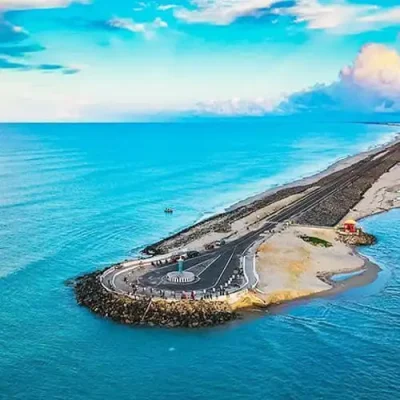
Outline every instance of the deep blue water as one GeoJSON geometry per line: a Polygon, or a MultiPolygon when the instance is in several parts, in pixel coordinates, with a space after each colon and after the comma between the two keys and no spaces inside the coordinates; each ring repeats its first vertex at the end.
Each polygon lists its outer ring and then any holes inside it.
{"type": "Polygon", "coordinates": [[[363,225],[379,238],[378,244],[362,251],[384,268],[376,283],[329,298],[288,306],[281,314],[261,317],[220,328],[194,331],[135,328],[119,325],[97,317],[76,305],[71,289],[63,283],[67,279],[132,255],[141,247],[226,206],[275,185],[316,172],[338,159],[389,139],[394,128],[351,124],[273,124],[251,123],[140,125],[0,125],[0,399],[205,399],[216,398],[220,400],[252,398],[277,399],[398,399],[400,373],[400,214],[398,210],[364,220],[363,225]],[[172,217],[164,215],[163,210],[168,205],[177,210],[172,217]]]}

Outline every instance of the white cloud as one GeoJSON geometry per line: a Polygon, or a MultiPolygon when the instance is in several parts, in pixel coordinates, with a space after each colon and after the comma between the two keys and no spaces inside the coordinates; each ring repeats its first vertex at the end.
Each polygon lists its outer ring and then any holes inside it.
{"type": "Polygon", "coordinates": [[[165,21],[158,17],[153,21],[153,27],[160,28],[167,28],[168,26],[168,25],[165,21]]]}
{"type": "Polygon", "coordinates": [[[290,15],[294,17],[296,22],[300,23],[305,22],[309,29],[315,29],[333,31],[340,33],[353,33],[371,30],[376,28],[394,25],[400,23],[400,7],[394,7],[386,9],[376,5],[360,4],[351,4],[344,1],[330,4],[320,2],[320,0],[298,0],[295,6],[281,11],[280,14],[290,15]]]}
{"type": "Polygon", "coordinates": [[[134,33],[139,33],[143,34],[146,38],[150,39],[150,38],[154,37],[155,33],[158,29],[167,28],[168,24],[159,17],[155,18],[153,22],[138,23],[133,20],[129,18],[119,18],[115,17],[107,22],[107,25],[114,28],[128,31],[134,33]]]}
{"type": "Polygon", "coordinates": [[[368,44],[362,48],[352,64],[343,68],[339,75],[339,80],[330,85],[319,85],[299,93],[295,93],[279,106],[282,111],[287,112],[310,111],[314,110],[381,112],[400,111],[400,54],[395,50],[380,44],[368,44]]]}
{"type": "Polygon", "coordinates": [[[281,0],[195,0],[191,3],[195,7],[191,8],[180,7],[175,10],[175,16],[187,23],[204,23],[216,25],[229,25],[237,19],[244,16],[257,16],[268,8],[270,13],[277,16],[282,15],[292,17],[296,23],[305,23],[308,29],[329,31],[339,33],[355,33],[400,24],[400,6],[388,8],[384,8],[378,5],[349,3],[345,1],[330,0],[326,1],[316,0],[297,0],[293,6],[281,0]]]}
{"type": "Polygon", "coordinates": [[[119,18],[115,17],[110,20],[109,20],[107,24],[111,27],[129,31],[135,33],[144,33],[145,31],[145,24],[143,23],[137,23],[132,20],[133,19],[125,18],[119,18]]]}
{"type": "Polygon", "coordinates": [[[395,50],[380,44],[371,43],[362,47],[352,64],[346,66],[340,71],[338,80],[329,85],[318,84],[308,89],[288,95],[285,100],[264,98],[252,99],[244,99],[236,98],[223,101],[210,101],[197,104],[194,113],[196,115],[235,116],[261,116],[272,113],[288,114],[310,112],[337,112],[341,113],[352,112],[360,112],[375,113],[400,111],[400,54],[395,50]]]}
{"type": "Polygon", "coordinates": [[[243,16],[250,15],[257,12],[258,10],[268,8],[277,3],[282,2],[281,0],[194,0],[195,9],[180,8],[176,9],[175,14],[176,17],[188,23],[204,23],[218,25],[227,25],[233,22],[238,18],[243,16]]]}
{"type": "Polygon", "coordinates": [[[317,0],[299,0],[295,6],[287,10],[287,14],[295,16],[296,22],[306,22],[310,29],[331,29],[346,25],[352,22],[356,22],[357,18],[367,13],[378,9],[378,6],[364,5],[351,5],[346,3],[332,4],[322,4],[317,0]]]}
{"type": "Polygon", "coordinates": [[[68,7],[71,3],[79,3],[86,4],[90,2],[90,0],[0,0],[0,10],[20,10],[39,9],[62,8],[68,7]]]}
{"type": "Polygon", "coordinates": [[[165,11],[177,8],[178,6],[175,4],[167,4],[165,5],[159,5],[157,8],[157,10],[161,11],[165,11]]]}
{"type": "Polygon", "coordinates": [[[364,16],[359,19],[361,23],[372,23],[395,24],[399,24],[400,22],[400,7],[396,7],[386,10],[381,10],[375,14],[369,15],[364,16]]]}
{"type": "Polygon", "coordinates": [[[353,85],[373,91],[382,95],[390,97],[400,97],[400,54],[395,50],[379,44],[369,44],[363,47],[352,65],[344,67],[340,74],[340,78],[343,83],[353,85]]]}
{"type": "Polygon", "coordinates": [[[148,7],[148,4],[144,2],[138,2],[136,6],[133,9],[133,11],[141,11],[148,7]]]}

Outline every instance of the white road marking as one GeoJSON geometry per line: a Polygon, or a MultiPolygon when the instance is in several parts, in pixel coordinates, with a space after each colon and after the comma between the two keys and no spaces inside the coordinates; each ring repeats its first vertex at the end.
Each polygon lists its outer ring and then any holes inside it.
{"type": "MultiPolygon", "coordinates": [[[[220,255],[209,264],[202,272],[197,275],[198,276],[199,276],[203,273],[213,264],[222,256],[222,254],[220,255]]],[[[200,264],[195,264],[198,265],[200,264]]]]}
{"type": "Polygon", "coordinates": [[[226,269],[229,264],[235,253],[236,247],[238,246],[235,246],[230,257],[225,266],[220,275],[216,281],[215,285],[211,286],[214,287],[215,287],[221,278],[226,269]]]}

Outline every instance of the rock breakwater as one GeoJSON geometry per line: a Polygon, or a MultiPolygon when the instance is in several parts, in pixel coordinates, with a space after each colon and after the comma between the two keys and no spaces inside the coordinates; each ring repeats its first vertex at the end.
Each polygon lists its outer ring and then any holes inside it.
{"type": "Polygon", "coordinates": [[[225,302],[198,300],[194,301],[190,300],[169,301],[160,299],[138,298],[134,299],[127,296],[119,295],[109,292],[101,285],[100,278],[102,271],[98,271],[79,277],[74,282],[75,293],[78,304],[88,307],[92,312],[111,319],[117,322],[126,324],[155,326],[176,327],[186,327],[191,328],[221,325],[237,318],[238,314],[225,302]]]}
{"type": "Polygon", "coordinates": [[[373,235],[360,231],[359,234],[355,235],[345,235],[339,234],[338,236],[338,240],[348,245],[352,246],[367,245],[371,245],[376,243],[376,239],[373,235]]]}
{"type": "MultiPolygon", "coordinates": [[[[364,173],[356,175],[356,178],[344,188],[328,196],[314,207],[300,216],[296,221],[300,224],[319,226],[334,226],[354,207],[360,202],[364,194],[382,175],[390,170],[395,165],[400,162],[400,144],[395,144],[390,150],[386,156],[378,159],[370,158],[361,161],[354,165],[365,165],[364,173]]],[[[333,174],[317,182],[319,184],[331,179],[333,174]]],[[[348,171],[349,177],[352,174],[353,166],[342,171],[348,171]]]]}

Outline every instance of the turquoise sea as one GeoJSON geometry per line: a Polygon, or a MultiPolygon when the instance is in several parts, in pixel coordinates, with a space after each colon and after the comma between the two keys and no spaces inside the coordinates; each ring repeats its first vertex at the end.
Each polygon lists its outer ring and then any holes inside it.
{"type": "Polygon", "coordinates": [[[377,281],[365,287],[354,289],[337,296],[292,304],[277,315],[264,315],[220,328],[197,330],[166,330],[123,326],[95,316],[75,303],[72,290],[64,281],[78,275],[132,256],[143,246],[240,200],[274,186],[320,171],[338,159],[390,140],[397,128],[376,125],[284,122],[210,122],[205,123],[48,125],[40,124],[0,125],[0,399],[40,400],[45,399],[139,399],[161,400],[178,399],[220,400],[253,399],[399,399],[400,372],[400,210],[364,219],[363,226],[378,237],[378,244],[362,250],[383,268],[377,281]],[[172,216],[162,213],[167,206],[177,210],[172,216]]]}

